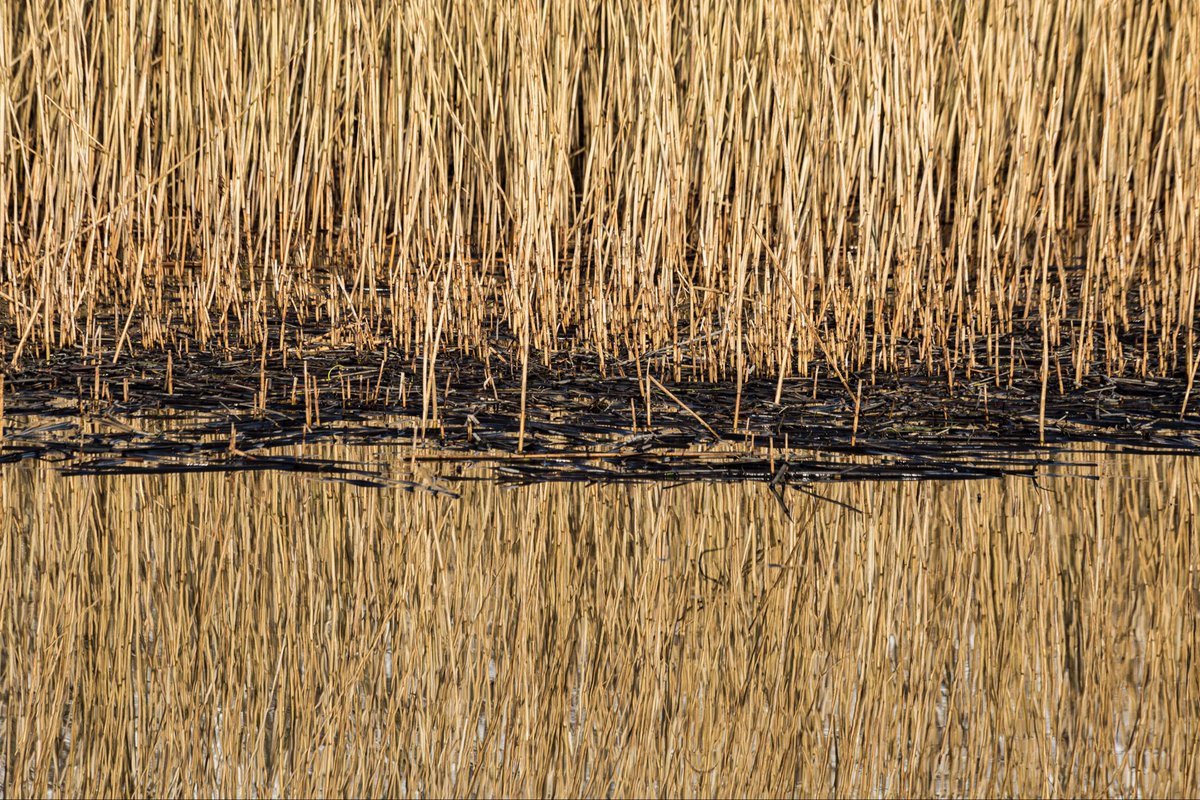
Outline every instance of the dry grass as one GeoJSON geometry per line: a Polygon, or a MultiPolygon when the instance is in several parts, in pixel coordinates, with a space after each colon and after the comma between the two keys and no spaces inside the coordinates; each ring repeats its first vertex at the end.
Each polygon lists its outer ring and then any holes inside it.
{"type": "Polygon", "coordinates": [[[181,336],[216,344],[265,342],[270,321],[331,325],[336,339],[412,353],[457,346],[484,355],[496,345],[522,355],[580,346],[610,359],[660,349],[677,362],[685,352],[710,375],[805,374],[819,357],[840,370],[902,371],[917,365],[954,377],[1008,369],[1005,335],[1029,325],[1042,340],[1041,374],[1196,374],[1195,320],[1200,268],[1200,9],[1195,3],[887,0],[872,4],[808,2],[533,2],[263,3],[37,0],[0,7],[0,310],[6,361],[65,346],[112,352],[177,345],[181,336]]]}
{"type": "MultiPolygon", "coordinates": [[[[759,795],[1181,796],[1198,786],[1198,690],[1197,461],[1099,456],[1101,480],[839,485],[821,490],[865,513],[795,495],[789,523],[763,486],[597,487],[551,485],[519,490],[468,483],[462,501],[266,474],[66,479],[41,462],[0,470],[0,627],[0,783],[4,796],[54,795],[759,795]]],[[[309,455],[360,456],[334,449],[309,455]]]]}

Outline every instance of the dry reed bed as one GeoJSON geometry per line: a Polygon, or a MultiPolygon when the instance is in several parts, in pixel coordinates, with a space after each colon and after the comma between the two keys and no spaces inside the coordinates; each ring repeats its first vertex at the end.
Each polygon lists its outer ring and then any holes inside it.
{"type": "Polygon", "coordinates": [[[447,345],[483,356],[496,347],[521,356],[579,347],[608,360],[664,349],[668,359],[699,358],[711,379],[760,374],[807,375],[818,358],[838,370],[905,371],[915,363],[954,379],[1002,367],[1004,335],[1030,326],[1041,374],[1185,375],[1189,389],[1196,370],[1195,316],[1200,276],[1200,9],[1193,3],[887,0],[872,4],[808,2],[452,2],[257,4],[36,0],[0,7],[0,324],[6,363],[66,346],[121,354],[197,338],[203,346],[284,347],[266,332],[281,319],[326,325],[343,341],[431,356],[447,345]]]}
{"type": "MultiPolygon", "coordinates": [[[[840,485],[825,491],[867,513],[797,497],[789,523],[762,486],[613,487],[545,486],[516,490],[467,483],[462,499],[356,487],[282,475],[62,478],[42,462],[0,470],[0,619],[5,643],[0,681],[0,781],[5,796],[56,795],[701,795],[1187,795],[1197,786],[1197,625],[1200,620],[1196,525],[1200,462],[1100,456],[1102,480],[840,485]]],[[[354,449],[319,448],[327,458],[357,458],[354,449]]]]}

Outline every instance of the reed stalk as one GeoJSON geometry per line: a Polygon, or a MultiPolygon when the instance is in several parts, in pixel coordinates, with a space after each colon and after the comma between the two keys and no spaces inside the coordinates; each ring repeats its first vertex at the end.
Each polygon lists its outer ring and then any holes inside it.
{"type": "Polygon", "coordinates": [[[80,345],[102,324],[114,333],[106,358],[173,347],[183,340],[253,352],[277,323],[331,330],[333,338],[412,357],[427,347],[429,287],[439,287],[437,316],[448,349],[544,359],[568,346],[596,353],[605,367],[639,353],[663,352],[660,368],[715,381],[747,375],[809,378],[817,361],[839,376],[926,370],[958,386],[964,373],[1002,375],[1012,364],[1002,344],[1013,337],[1042,336],[1067,389],[1093,375],[1144,377],[1193,373],[1200,238],[1200,9],[1193,3],[885,0],[874,4],[605,0],[266,4],[33,0],[0,8],[0,331],[10,363],[80,345]]]}

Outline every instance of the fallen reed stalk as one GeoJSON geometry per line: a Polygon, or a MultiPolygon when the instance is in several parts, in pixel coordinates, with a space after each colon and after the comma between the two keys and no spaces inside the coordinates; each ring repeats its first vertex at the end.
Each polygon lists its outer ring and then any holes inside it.
{"type": "Polygon", "coordinates": [[[687,404],[679,398],[665,386],[652,376],[648,374],[647,377],[653,384],[678,406],[693,418],[712,436],[714,441],[719,441],[722,437],[698,414],[687,404]]]}

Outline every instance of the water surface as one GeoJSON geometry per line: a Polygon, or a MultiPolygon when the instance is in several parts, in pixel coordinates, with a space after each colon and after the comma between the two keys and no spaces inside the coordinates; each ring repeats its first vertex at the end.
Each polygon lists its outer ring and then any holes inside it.
{"type": "Polygon", "coordinates": [[[450,481],[406,452],[321,444],[305,457],[377,462],[396,482],[383,488],[282,471],[70,477],[43,460],[0,467],[0,620],[6,642],[0,700],[3,794],[374,795],[965,795],[1190,795],[1199,784],[1197,633],[1200,609],[1196,519],[1200,462],[1176,457],[1082,453],[1064,478],[839,483],[786,493],[787,511],[764,483],[594,485],[555,482],[509,489],[490,481],[450,481]]]}

